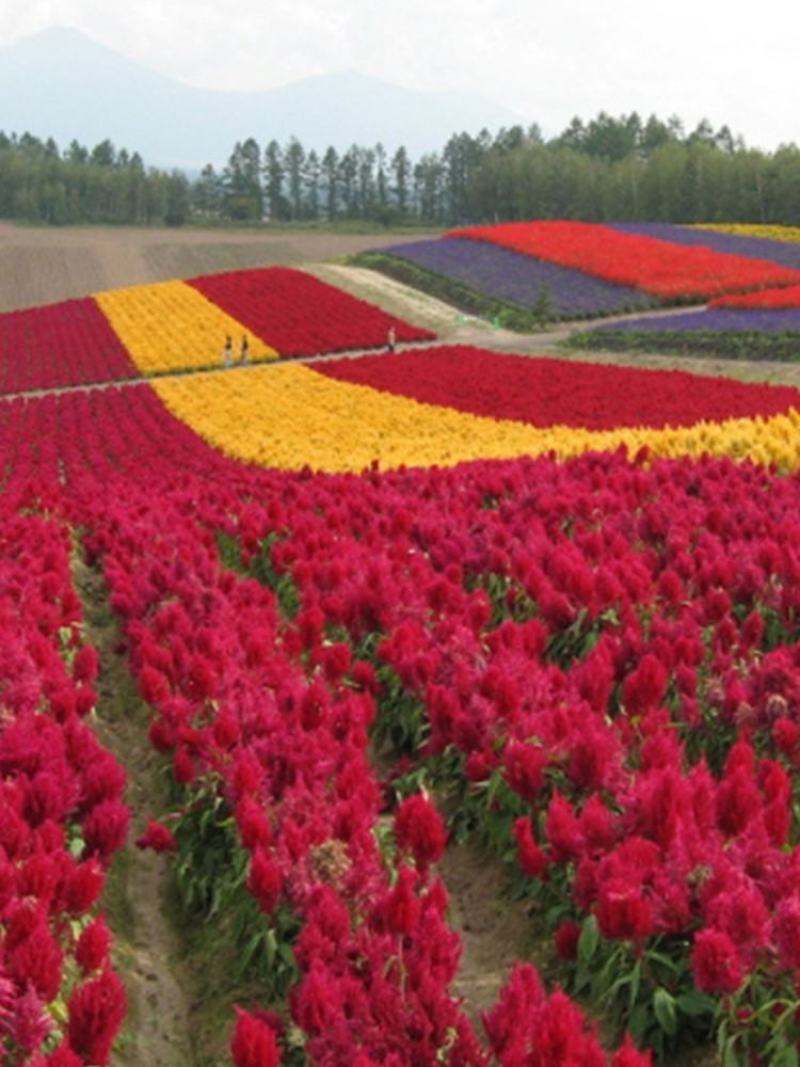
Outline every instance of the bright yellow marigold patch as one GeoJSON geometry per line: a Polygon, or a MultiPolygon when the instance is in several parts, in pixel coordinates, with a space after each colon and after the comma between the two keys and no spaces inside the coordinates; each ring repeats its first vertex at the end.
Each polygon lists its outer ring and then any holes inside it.
{"type": "Polygon", "coordinates": [[[692,228],[697,228],[738,235],[776,240],[792,243],[800,243],[800,227],[759,224],[697,224],[692,228]]]}
{"type": "Polygon", "coordinates": [[[223,365],[226,337],[232,337],[232,358],[238,361],[243,335],[247,335],[250,361],[260,361],[277,358],[277,353],[230,316],[226,314],[195,289],[178,280],[132,287],[95,294],[94,298],[141,372],[146,374],[223,365]]]}
{"type": "Polygon", "coordinates": [[[657,457],[699,456],[704,453],[776,464],[783,469],[800,469],[800,415],[794,411],[768,419],[736,419],[679,429],[626,429],[597,432],[561,426],[539,429],[514,421],[475,416],[324,377],[306,366],[283,364],[278,366],[236,370],[228,374],[206,373],[186,379],[164,379],[153,386],[168,408],[209,442],[231,457],[269,467],[297,470],[305,466],[329,472],[360,472],[376,460],[384,470],[401,466],[449,466],[468,460],[540,455],[554,450],[562,459],[591,450],[613,450],[625,443],[633,452],[645,446],[657,457]]]}

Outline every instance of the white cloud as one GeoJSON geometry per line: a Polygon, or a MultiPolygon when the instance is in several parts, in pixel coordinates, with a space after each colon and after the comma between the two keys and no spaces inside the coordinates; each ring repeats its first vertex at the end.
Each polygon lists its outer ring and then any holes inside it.
{"type": "Polygon", "coordinates": [[[640,0],[539,0],[266,0],[241,0],[227,5],[211,0],[52,0],[4,0],[0,9],[0,45],[51,25],[73,25],[103,43],[182,81],[215,88],[238,89],[268,88],[310,75],[349,67],[421,90],[472,91],[494,99],[554,132],[576,113],[588,118],[599,110],[682,115],[690,127],[706,114],[714,125],[727,122],[751,143],[772,147],[781,141],[800,140],[796,106],[796,43],[800,36],[800,4],[770,0],[738,8],[727,0],[674,0],[668,5],[643,4],[640,0]]]}

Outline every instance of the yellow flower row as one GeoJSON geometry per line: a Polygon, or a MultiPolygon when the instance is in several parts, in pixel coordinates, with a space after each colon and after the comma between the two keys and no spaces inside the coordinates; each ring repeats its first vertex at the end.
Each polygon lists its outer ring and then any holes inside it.
{"type": "Polygon", "coordinates": [[[693,227],[742,236],[772,239],[792,243],[800,243],[800,227],[759,224],[712,224],[697,224],[693,227]]]}
{"type": "Polygon", "coordinates": [[[591,450],[613,450],[625,443],[633,452],[646,445],[654,455],[668,457],[711,455],[747,458],[787,470],[800,469],[800,415],[794,411],[767,419],[733,419],[718,423],[699,423],[689,428],[655,430],[650,428],[591,431],[562,426],[540,429],[515,421],[476,416],[324,377],[305,365],[285,365],[237,370],[229,374],[205,373],[186,379],[164,379],[153,386],[168,408],[214,446],[232,457],[268,467],[297,470],[307,465],[316,471],[359,472],[377,460],[381,467],[452,465],[466,460],[536,456],[553,450],[563,459],[591,450]]]}
{"type": "Polygon", "coordinates": [[[240,358],[243,337],[247,338],[248,360],[259,361],[277,358],[277,353],[196,290],[179,280],[132,287],[95,294],[94,298],[140,371],[147,374],[221,365],[226,361],[226,339],[231,338],[229,358],[235,362],[240,358]]]}

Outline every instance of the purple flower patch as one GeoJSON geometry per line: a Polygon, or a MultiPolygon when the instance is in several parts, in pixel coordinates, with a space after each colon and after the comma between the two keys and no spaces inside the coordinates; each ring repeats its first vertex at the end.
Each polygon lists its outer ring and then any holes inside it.
{"type": "Polygon", "coordinates": [[[800,309],[775,310],[769,309],[713,309],[618,321],[598,326],[598,331],[630,332],[700,331],[711,332],[728,332],[751,333],[756,331],[782,333],[800,332],[800,309]]]}
{"type": "Polygon", "coordinates": [[[659,301],[640,290],[606,282],[578,271],[548,263],[489,243],[469,239],[449,240],[435,239],[385,247],[375,251],[400,259],[463,284],[488,296],[531,310],[546,291],[557,315],[564,318],[599,316],[657,306],[659,301]]]}
{"type": "Polygon", "coordinates": [[[691,247],[704,246],[718,252],[771,261],[786,267],[800,270],[800,245],[772,239],[733,234],[666,223],[637,223],[610,224],[612,228],[621,232],[641,235],[691,247]]]}

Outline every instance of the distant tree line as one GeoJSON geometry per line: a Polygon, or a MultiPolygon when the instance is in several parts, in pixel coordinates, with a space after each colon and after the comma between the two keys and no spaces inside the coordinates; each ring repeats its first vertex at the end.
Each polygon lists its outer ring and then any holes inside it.
{"type": "Polygon", "coordinates": [[[110,140],[103,141],[90,150],[74,140],[63,153],[52,139],[42,140],[28,133],[18,136],[0,132],[0,218],[58,225],[86,223],[160,225],[181,225],[189,220],[191,183],[180,170],[168,172],[145,166],[139,154],[116,149],[110,140]]]}
{"type": "Polygon", "coordinates": [[[105,141],[90,151],[73,142],[62,155],[52,141],[42,142],[28,133],[19,138],[0,134],[0,217],[55,223],[90,222],[181,225],[185,222],[308,222],[363,220],[386,226],[411,223],[438,226],[539,217],[590,220],[743,221],[800,225],[800,147],[787,143],[772,153],[750,148],[725,125],[716,131],[705,119],[688,133],[678,117],[641,119],[637,113],[615,117],[602,112],[587,123],[576,117],[559,136],[546,141],[538,126],[502,128],[498,133],[454,134],[441,150],[412,159],[404,146],[389,154],[381,144],[320,151],[303,146],[294,136],[284,145],[273,139],[262,146],[254,136],[236,143],[226,165],[219,170],[210,164],[191,182],[180,172],[146,168],[140,158],[105,141]]]}

